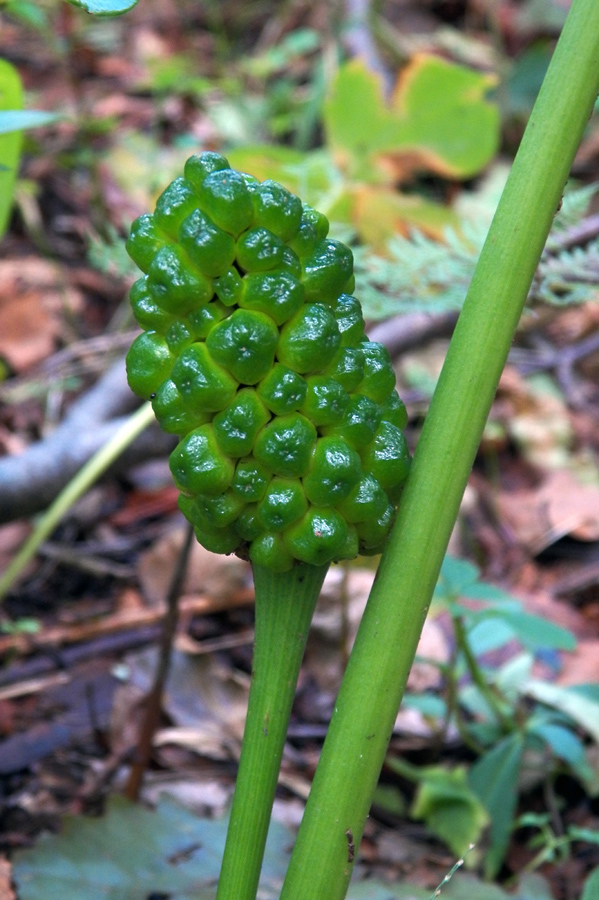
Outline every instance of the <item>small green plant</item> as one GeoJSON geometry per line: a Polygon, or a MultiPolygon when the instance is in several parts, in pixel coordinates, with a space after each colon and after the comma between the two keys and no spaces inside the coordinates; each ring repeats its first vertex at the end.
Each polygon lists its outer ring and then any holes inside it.
{"type": "Polygon", "coordinates": [[[521,775],[532,763],[537,780],[550,786],[559,773],[568,772],[585,786],[592,785],[593,777],[582,735],[599,715],[599,707],[594,697],[581,694],[580,689],[552,687],[542,703],[535,700],[535,688],[542,683],[533,681],[532,668],[535,656],[549,656],[559,650],[574,651],[577,642],[570,632],[538,616],[526,613],[517,599],[493,585],[480,580],[478,570],[472,563],[446,556],[435,591],[433,609],[446,609],[453,624],[453,649],[448,663],[438,664],[445,684],[440,696],[406,694],[405,703],[421,711],[443,736],[450,727],[456,728],[464,745],[477,756],[471,768],[438,766],[419,768],[387,756],[386,767],[419,785],[410,814],[421,819],[459,855],[472,841],[479,843],[483,830],[490,824],[490,844],[484,861],[488,877],[496,876],[515,825],[521,775]],[[491,654],[509,645],[521,647],[498,667],[487,662],[491,654]]]}
{"type": "Polygon", "coordinates": [[[545,863],[557,863],[565,861],[570,857],[572,850],[572,844],[577,843],[599,844],[599,831],[572,825],[567,826],[562,833],[557,833],[550,813],[528,813],[518,817],[515,823],[516,828],[531,829],[536,829],[536,833],[532,835],[527,842],[528,848],[538,851],[526,867],[526,871],[533,871],[545,863]]]}

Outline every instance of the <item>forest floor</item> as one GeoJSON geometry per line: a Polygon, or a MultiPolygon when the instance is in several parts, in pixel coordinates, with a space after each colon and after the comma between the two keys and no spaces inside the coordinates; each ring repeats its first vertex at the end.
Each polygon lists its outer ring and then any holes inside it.
{"type": "MultiPolygon", "coordinates": [[[[6,569],[58,492],[136,406],[124,380],[123,354],[136,332],[126,296],[135,274],[121,247],[130,220],[144,212],[191,152],[271,142],[310,150],[323,140],[316,102],[339,53],[370,53],[361,28],[349,43],[342,13],[309,1],[280,4],[275,15],[263,3],[143,1],[123,18],[97,20],[59,0],[37,4],[13,1],[0,9],[0,55],[16,66],[26,89],[27,107],[58,113],[57,121],[27,133],[13,211],[0,256],[0,572],[6,569]]],[[[464,864],[471,874],[445,888],[448,897],[531,897],[576,900],[599,861],[599,616],[599,304],[592,285],[579,303],[561,306],[537,304],[525,315],[505,371],[448,551],[538,619],[513,619],[504,642],[476,631],[482,670],[506,692],[504,727],[486,742],[463,739],[491,715],[471,698],[467,673],[457,668],[455,622],[443,591],[426,624],[408,687],[411,700],[398,716],[377,798],[360,849],[360,878],[370,878],[372,897],[428,897],[460,855],[414,802],[423,785],[408,767],[468,768],[522,725],[544,720],[517,776],[517,821],[492,884],[481,882],[489,825],[476,818],[471,793],[459,794],[476,846],[464,864]],[[456,673],[461,723],[445,716],[449,671],[456,673]]],[[[131,771],[156,662],[169,586],[178,567],[186,531],[166,462],[173,441],[152,428],[71,508],[8,590],[0,620],[0,898],[33,898],[10,864],[48,832],[60,835],[62,817],[100,815],[111,795],[132,794],[131,771]]],[[[247,701],[253,634],[253,591],[250,565],[234,557],[216,557],[196,545],[192,549],[180,602],[169,680],[141,792],[148,805],[167,792],[207,821],[223,816],[232,793],[247,701]]],[[[486,175],[510,163],[535,86],[568,4],[435,2],[406,3],[378,4],[381,58],[388,74],[419,50],[503,72],[520,64],[502,113],[500,142],[486,175]]],[[[348,654],[373,580],[376,559],[331,568],[317,609],[299,682],[274,815],[291,832],[299,823],[348,654]]],[[[368,324],[392,350],[400,392],[411,414],[407,435],[413,451],[455,319],[453,310],[424,308],[368,324]]],[[[432,176],[411,185],[448,205],[479,186],[483,174],[459,182],[432,176]]],[[[573,172],[583,185],[599,180],[599,122],[592,121],[573,172]]],[[[599,233],[592,200],[576,224],[575,245],[584,249],[599,233]]],[[[180,888],[147,890],[147,896],[184,896],[180,888]]]]}

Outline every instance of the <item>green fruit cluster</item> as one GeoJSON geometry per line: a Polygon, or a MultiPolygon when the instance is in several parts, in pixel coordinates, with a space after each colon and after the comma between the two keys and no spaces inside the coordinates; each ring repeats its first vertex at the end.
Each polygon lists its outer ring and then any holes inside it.
{"type": "Polygon", "coordinates": [[[389,531],[410,460],[403,431],[408,416],[395,390],[395,377],[386,348],[367,339],[360,304],[353,295],[353,254],[344,244],[328,238],[328,219],[272,180],[262,182],[231,169],[225,157],[209,152],[188,158],[183,177],[176,178],[159,197],[153,215],[143,215],[133,223],[126,250],[144,274],[131,288],[132,309],[143,332],[134,342],[127,356],[128,383],[136,394],[151,401],[161,428],[182,438],[169,459],[184,515],[194,526],[198,540],[210,551],[238,554],[280,572],[290,570],[295,560],[316,565],[380,551],[389,531]]]}

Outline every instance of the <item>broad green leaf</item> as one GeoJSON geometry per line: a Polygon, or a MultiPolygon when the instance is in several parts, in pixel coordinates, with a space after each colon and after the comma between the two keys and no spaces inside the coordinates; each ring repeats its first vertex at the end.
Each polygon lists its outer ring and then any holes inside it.
{"type": "MultiPolygon", "coordinates": [[[[568,630],[536,615],[526,613],[518,609],[519,603],[508,602],[502,606],[494,606],[466,612],[465,617],[472,622],[477,622],[470,633],[470,637],[475,629],[485,624],[491,632],[495,629],[499,632],[508,630],[511,637],[516,639],[524,646],[533,651],[541,649],[558,649],[570,651],[574,650],[577,644],[575,636],[568,630]]],[[[500,642],[495,645],[500,647],[500,642]]]]}
{"type": "Polygon", "coordinates": [[[599,866],[590,874],[585,883],[582,895],[580,900],[596,900],[599,896],[599,866]]]}
{"type": "Polygon", "coordinates": [[[574,766],[579,765],[585,758],[584,744],[572,730],[560,725],[549,722],[542,722],[537,724],[529,725],[528,732],[537,736],[550,747],[555,756],[574,766]]]}
{"type": "Polygon", "coordinates": [[[570,826],[568,829],[568,835],[577,841],[585,842],[597,845],[599,844],[599,831],[592,829],[574,826],[570,826]]]}
{"type": "Polygon", "coordinates": [[[479,570],[475,565],[465,560],[448,555],[446,555],[443,561],[437,590],[442,597],[456,597],[461,595],[466,588],[478,582],[479,570]]]}
{"type": "Polygon", "coordinates": [[[470,786],[485,806],[491,817],[490,838],[490,846],[485,858],[485,875],[490,878],[494,877],[500,868],[508,846],[517,805],[518,795],[518,781],[522,758],[524,742],[521,735],[515,734],[506,738],[478,759],[471,769],[469,779],[470,786]]]}
{"type": "MultiPolygon", "coordinates": [[[[10,133],[0,134],[0,239],[5,233],[12,204],[13,191],[19,164],[22,142],[22,133],[11,128],[10,133]]],[[[20,77],[16,69],[5,60],[0,59],[0,115],[7,115],[7,111],[19,110],[22,106],[22,89],[20,77]]]]}
{"type": "MultiPolygon", "coordinates": [[[[66,816],[61,833],[43,838],[32,848],[14,854],[13,873],[20,900],[125,900],[145,900],[150,896],[167,896],[172,900],[213,900],[222,858],[227,821],[202,819],[168,799],[162,799],[155,812],[115,795],[109,802],[105,815],[98,817],[66,816]]],[[[289,832],[276,822],[271,824],[260,893],[264,900],[275,900],[279,893],[285,871],[291,839],[289,832]]]]}
{"type": "Polygon", "coordinates": [[[0,113],[0,135],[2,135],[27,129],[38,127],[57,121],[61,117],[56,114],[48,112],[35,110],[7,110],[0,113]]]}
{"type": "Polygon", "coordinates": [[[137,4],[138,0],[68,0],[71,4],[86,11],[91,14],[101,17],[111,17],[120,15],[130,10],[137,4]]]}
{"type": "Polygon", "coordinates": [[[419,53],[401,75],[392,102],[393,107],[402,118],[401,144],[407,156],[411,151],[416,157],[415,163],[408,161],[408,169],[425,168],[445,177],[466,178],[475,174],[491,161],[498,148],[500,116],[497,106],[486,98],[497,82],[496,78],[433,56],[419,53]]]}
{"type": "Polygon", "coordinates": [[[430,718],[443,718],[446,714],[447,710],[447,706],[444,700],[440,697],[434,694],[426,693],[412,694],[414,693],[406,693],[403,698],[402,703],[402,708],[410,708],[415,709],[420,712],[423,716],[430,718]]]}
{"type": "Polygon", "coordinates": [[[486,617],[474,620],[475,624],[468,628],[468,642],[472,650],[477,657],[497,649],[509,643],[514,637],[513,629],[505,622],[501,619],[497,617],[491,618],[486,617]]]}
{"type": "Polygon", "coordinates": [[[427,54],[418,54],[402,72],[390,103],[385,104],[381,81],[358,59],[341,67],[324,108],[324,121],[327,140],[340,167],[357,180],[375,182],[395,182],[405,180],[416,171],[431,171],[444,177],[459,178],[471,177],[491,161],[497,149],[499,136],[499,113],[496,105],[487,99],[487,94],[496,82],[495,78],[427,54]],[[356,117],[361,127],[355,128],[356,117]]]}
{"type": "Polygon", "coordinates": [[[450,770],[440,767],[432,767],[424,770],[411,810],[412,817],[425,821],[430,830],[443,840],[459,858],[467,852],[471,845],[478,841],[483,830],[489,824],[489,816],[484,806],[468,784],[467,768],[460,766],[450,770]]]}
{"type": "Polygon", "coordinates": [[[570,688],[535,680],[528,683],[523,689],[523,693],[541,703],[559,710],[566,714],[596,740],[599,742],[599,703],[570,688]]]}
{"type": "Polygon", "coordinates": [[[397,146],[398,140],[398,123],[384,100],[381,79],[364,65],[359,58],[341,66],[324,105],[323,114],[327,144],[331,149],[338,164],[353,180],[365,182],[387,182],[391,180],[377,164],[377,154],[397,146]]]}

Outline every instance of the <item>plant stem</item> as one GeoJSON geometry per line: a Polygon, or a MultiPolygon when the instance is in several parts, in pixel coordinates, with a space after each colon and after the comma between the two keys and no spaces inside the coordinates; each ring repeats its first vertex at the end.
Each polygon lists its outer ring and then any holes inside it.
{"type": "Polygon", "coordinates": [[[142,431],[154,421],[154,414],[150,403],[145,403],[123,423],[110,440],[96,452],[64,488],[44,514],[39,519],[34,530],[0,578],[0,601],[6,595],[45,539],[52,533],[63,517],[81,496],[91,487],[142,431]]]}
{"type": "Polygon", "coordinates": [[[255,637],[251,684],[241,754],[216,900],[255,900],[274,797],[297,680],[314,609],[328,566],[318,567],[297,563],[289,572],[281,574],[254,565],[254,576],[256,603],[255,620],[255,637]]]}
{"type": "Polygon", "coordinates": [[[573,160],[599,89],[599,3],[595,0],[574,0],[485,243],[425,422],[394,526],[359,630],[337,701],[280,900],[343,900],[354,865],[350,842],[358,846],[434,587],[510,344],[573,160]]]}
{"type": "MultiPolygon", "coordinates": [[[[501,700],[494,685],[490,684],[471,649],[463,622],[459,617],[453,615],[452,620],[457,644],[465,659],[467,669],[475,685],[493,713],[502,729],[507,733],[513,730],[514,722],[503,709],[501,700]]],[[[502,704],[507,705],[505,699],[502,704]]]]}

